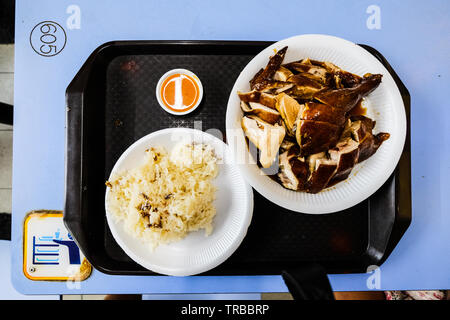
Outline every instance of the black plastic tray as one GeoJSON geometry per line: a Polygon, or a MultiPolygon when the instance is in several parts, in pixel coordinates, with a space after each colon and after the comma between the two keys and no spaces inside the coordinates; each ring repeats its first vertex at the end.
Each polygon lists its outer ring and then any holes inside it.
{"type": "MultiPolygon", "coordinates": [[[[154,274],[135,263],[121,249],[112,237],[106,221],[104,205],[105,183],[115,162],[126,148],[144,135],[163,128],[179,126],[194,128],[194,121],[202,120],[203,130],[216,128],[225,133],[225,116],[227,103],[231,88],[244,66],[257,54],[273,42],[197,41],[121,41],[105,43],[93,52],[68,87],[66,93],[67,121],[66,194],[64,221],[79,246],[87,258],[96,269],[109,274],[154,274]],[[167,113],[159,106],[155,96],[155,88],[158,80],[165,72],[174,68],[187,68],[198,75],[204,87],[204,96],[201,105],[193,112],[185,116],[174,116],[167,113]]],[[[400,162],[393,174],[381,188],[367,200],[343,212],[321,215],[310,215],[293,212],[277,206],[254,191],[254,215],[246,237],[240,247],[225,263],[204,274],[217,275],[243,275],[280,274],[282,269],[291,268],[306,262],[318,262],[330,273],[365,272],[369,265],[381,265],[399,241],[411,221],[410,152],[409,132],[400,162]]],[[[383,56],[372,47],[361,45],[385,65],[396,81],[403,98],[409,126],[410,98],[409,93],[383,56]]]]}

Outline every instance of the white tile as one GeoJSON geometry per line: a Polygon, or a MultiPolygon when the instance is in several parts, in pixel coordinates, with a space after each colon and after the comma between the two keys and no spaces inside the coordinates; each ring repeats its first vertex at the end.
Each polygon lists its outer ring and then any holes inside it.
{"type": "Polygon", "coordinates": [[[0,189],[0,213],[11,213],[12,201],[12,189],[0,189]]]}
{"type": "Polygon", "coordinates": [[[0,189],[8,188],[12,188],[12,143],[13,131],[0,131],[0,189]]]}
{"type": "Polygon", "coordinates": [[[62,295],[62,300],[82,300],[82,295],[62,295]]]}
{"type": "Polygon", "coordinates": [[[103,299],[107,296],[105,295],[82,295],[81,298],[81,300],[105,300],[103,299]]]}
{"type": "Polygon", "coordinates": [[[5,131],[3,130],[10,131],[13,129],[13,126],[5,124],[0,123],[0,131],[5,131]]]}
{"type": "Polygon", "coordinates": [[[14,72],[14,44],[3,44],[1,45],[0,46],[0,72],[14,72]]]}
{"type": "Polygon", "coordinates": [[[14,85],[14,74],[12,73],[0,73],[0,102],[2,102],[13,105],[14,85]]]}

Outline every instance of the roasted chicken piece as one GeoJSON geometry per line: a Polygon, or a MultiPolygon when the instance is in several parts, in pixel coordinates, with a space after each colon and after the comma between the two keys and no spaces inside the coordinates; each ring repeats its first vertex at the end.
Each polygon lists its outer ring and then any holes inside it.
{"type": "Polygon", "coordinates": [[[308,179],[305,184],[305,191],[312,193],[317,193],[326,187],[334,175],[337,168],[337,164],[335,160],[328,159],[325,152],[320,153],[311,155],[308,159],[310,175],[308,179]]]}
{"type": "Polygon", "coordinates": [[[349,137],[340,140],[335,147],[328,150],[329,155],[331,160],[335,161],[337,164],[336,172],[335,173],[330,184],[333,184],[342,180],[344,180],[348,177],[356,163],[358,162],[359,154],[359,144],[351,138],[349,137]]]}
{"type": "Polygon", "coordinates": [[[324,104],[338,108],[342,108],[346,112],[350,111],[360,100],[362,98],[370,93],[377,88],[380,83],[381,83],[382,75],[380,74],[371,75],[371,74],[365,76],[360,83],[355,86],[351,88],[336,89],[330,90],[326,90],[320,91],[314,94],[314,99],[324,104]]]}
{"type": "Polygon", "coordinates": [[[280,81],[272,80],[266,80],[265,82],[265,86],[260,90],[263,91],[261,92],[278,94],[294,87],[294,84],[289,82],[280,81]]]}
{"type": "Polygon", "coordinates": [[[255,89],[255,85],[257,82],[258,81],[262,81],[262,79],[260,78],[264,70],[262,67],[254,76],[249,82],[250,83],[250,87],[253,91],[255,89]]]}
{"type": "Polygon", "coordinates": [[[293,62],[283,65],[283,67],[289,70],[296,72],[301,75],[316,81],[323,85],[327,85],[331,78],[331,74],[326,68],[319,66],[313,65],[309,59],[305,60],[293,62]]]}
{"type": "Polygon", "coordinates": [[[280,113],[276,110],[261,104],[260,103],[252,102],[247,103],[243,101],[241,101],[241,108],[245,114],[252,114],[258,117],[262,120],[267,122],[271,124],[274,124],[278,122],[280,118],[280,113]]]}
{"type": "Polygon", "coordinates": [[[285,128],[277,124],[273,125],[253,115],[252,115],[242,117],[241,125],[247,138],[257,147],[260,152],[259,157],[259,161],[263,168],[269,168],[274,161],[278,153],[281,144],[285,136],[285,128]]]}
{"type": "Polygon", "coordinates": [[[300,155],[305,156],[327,150],[335,145],[339,140],[341,133],[341,126],[328,122],[309,120],[305,120],[297,118],[295,125],[296,129],[295,134],[296,140],[300,147],[300,155]]]}
{"type": "Polygon", "coordinates": [[[301,112],[298,116],[300,120],[309,120],[326,122],[340,126],[344,125],[346,121],[346,115],[341,108],[337,108],[319,103],[312,102],[308,102],[303,104],[301,108],[301,112]]]}
{"type": "Polygon", "coordinates": [[[363,161],[367,159],[373,155],[378,149],[383,142],[390,138],[390,133],[378,133],[377,135],[373,135],[372,131],[375,125],[375,121],[371,120],[371,119],[364,116],[355,116],[350,118],[352,122],[350,130],[354,139],[358,144],[359,152],[358,163],[363,161]]]}
{"type": "Polygon", "coordinates": [[[294,125],[296,140],[300,147],[302,155],[309,155],[327,150],[335,145],[340,138],[343,126],[346,120],[346,115],[342,108],[337,108],[314,102],[309,102],[302,105],[294,125]]]}
{"type": "Polygon", "coordinates": [[[275,108],[276,102],[276,96],[271,94],[266,93],[253,90],[254,91],[246,92],[238,92],[238,95],[241,101],[248,103],[253,102],[259,103],[263,105],[267,106],[271,108],[275,108]]]}
{"type": "Polygon", "coordinates": [[[296,120],[295,127],[296,138],[301,150],[302,156],[327,150],[335,146],[339,139],[345,123],[347,112],[351,110],[358,102],[361,98],[374,90],[379,84],[381,80],[381,75],[371,75],[364,78],[358,86],[351,88],[340,89],[325,91],[321,91],[314,95],[314,98],[323,103],[315,103],[311,102],[304,104],[302,110],[299,114],[296,120]]]}
{"type": "Polygon", "coordinates": [[[273,78],[275,79],[273,80],[283,81],[287,81],[293,74],[290,70],[281,66],[275,73],[273,78]]]}
{"type": "Polygon", "coordinates": [[[305,190],[305,182],[307,181],[309,174],[308,166],[304,158],[298,157],[299,147],[294,143],[290,143],[285,150],[279,157],[279,170],[278,177],[281,183],[285,188],[293,190],[305,190]]]}
{"type": "Polygon", "coordinates": [[[303,74],[297,74],[290,77],[287,81],[296,85],[291,88],[287,88],[286,93],[296,98],[305,100],[313,98],[314,95],[319,92],[325,88],[319,82],[312,78],[303,74]]]}
{"type": "Polygon", "coordinates": [[[268,64],[265,68],[260,70],[250,82],[250,86],[252,90],[262,90],[267,86],[268,82],[273,81],[273,77],[276,72],[280,67],[282,63],[288,47],[286,46],[280,50],[273,56],[269,60],[268,64]]]}
{"type": "Polygon", "coordinates": [[[299,151],[298,146],[295,141],[296,140],[291,140],[287,138],[285,138],[280,146],[280,150],[281,154],[282,152],[290,150],[292,147],[296,146],[296,149],[298,153],[299,151]]]}
{"type": "Polygon", "coordinates": [[[331,74],[334,81],[334,86],[339,89],[340,88],[346,88],[353,87],[360,83],[362,79],[360,76],[354,74],[344,70],[329,62],[324,62],[313,60],[309,61],[314,65],[320,66],[324,68],[331,74]]]}
{"type": "Polygon", "coordinates": [[[294,132],[293,128],[297,117],[300,110],[300,105],[295,99],[284,93],[280,93],[276,98],[276,108],[280,114],[283,120],[286,127],[287,133],[289,135],[294,136],[294,132]]]}

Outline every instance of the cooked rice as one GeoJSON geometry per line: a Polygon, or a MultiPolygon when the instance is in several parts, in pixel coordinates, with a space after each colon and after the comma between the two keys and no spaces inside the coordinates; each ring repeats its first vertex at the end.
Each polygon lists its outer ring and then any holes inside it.
{"type": "Polygon", "coordinates": [[[162,147],[154,147],[145,151],[145,162],[142,166],[114,175],[106,184],[110,189],[108,208],[113,218],[117,221],[123,221],[126,231],[135,237],[144,240],[152,249],[163,243],[167,243],[183,239],[189,232],[204,229],[207,236],[213,231],[213,219],[216,213],[213,203],[216,189],[211,181],[218,175],[217,159],[211,146],[204,144],[177,144],[169,155],[162,147]]]}

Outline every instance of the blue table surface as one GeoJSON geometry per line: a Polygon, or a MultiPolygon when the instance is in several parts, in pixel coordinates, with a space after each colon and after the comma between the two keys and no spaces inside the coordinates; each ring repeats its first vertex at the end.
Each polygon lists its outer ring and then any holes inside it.
{"type": "MultiPolygon", "coordinates": [[[[42,1],[18,0],[16,11],[15,80],[13,162],[12,282],[18,291],[29,294],[157,293],[248,292],[283,292],[288,291],[280,276],[200,276],[196,277],[112,276],[94,270],[91,277],[77,286],[59,282],[34,282],[25,278],[22,272],[22,226],[24,215],[32,209],[62,209],[64,201],[65,115],[65,89],[91,52],[102,43],[113,40],[280,40],[294,35],[312,33],[329,34],[372,46],[380,51],[388,60],[411,93],[412,181],[413,216],[411,225],[389,258],[379,269],[380,289],[394,289],[401,290],[450,288],[450,182],[450,114],[449,95],[450,45],[450,1],[372,1],[283,1],[281,7],[274,1],[134,1],[40,0],[42,1]],[[44,20],[57,21],[67,32],[67,45],[61,53],[51,58],[38,55],[31,48],[29,38],[32,27],[44,20]],[[79,7],[81,15],[80,29],[70,29],[67,20],[71,14],[69,6],[75,3],[79,7]],[[367,23],[373,3],[380,9],[380,29],[368,29],[367,23]]],[[[372,274],[328,275],[334,290],[368,290],[367,282],[372,274]]]]}

